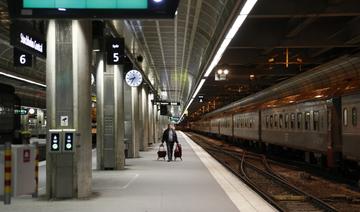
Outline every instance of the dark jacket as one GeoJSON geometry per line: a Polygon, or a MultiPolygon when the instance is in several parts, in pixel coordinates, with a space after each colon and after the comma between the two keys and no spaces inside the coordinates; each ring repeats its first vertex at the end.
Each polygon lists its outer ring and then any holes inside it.
{"type": "MultiPolygon", "coordinates": [[[[169,128],[165,130],[162,137],[162,142],[168,142],[169,128]]],[[[178,142],[177,136],[175,131],[176,130],[170,129],[173,130],[173,142],[179,143],[178,142]]]]}

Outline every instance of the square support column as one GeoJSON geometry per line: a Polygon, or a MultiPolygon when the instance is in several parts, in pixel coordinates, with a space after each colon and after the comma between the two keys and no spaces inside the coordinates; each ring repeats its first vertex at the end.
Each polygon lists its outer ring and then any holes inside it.
{"type": "Polygon", "coordinates": [[[123,66],[117,65],[105,65],[105,59],[103,54],[99,54],[97,60],[97,128],[97,168],[101,170],[108,169],[115,169],[119,170],[124,169],[125,160],[124,128],[124,94],[123,71],[123,66]]]}
{"type": "Polygon", "coordinates": [[[75,129],[75,139],[74,150],[70,152],[51,153],[49,145],[50,136],[48,134],[47,153],[46,176],[46,191],[48,199],[79,198],[86,198],[91,196],[92,192],[92,156],[91,119],[90,115],[91,111],[91,80],[90,74],[91,48],[92,34],[90,21],[64,20],[51,20],[48,25],[47,40],[46,80],[47,84],[47,109],[48,129],[75,129]]]}

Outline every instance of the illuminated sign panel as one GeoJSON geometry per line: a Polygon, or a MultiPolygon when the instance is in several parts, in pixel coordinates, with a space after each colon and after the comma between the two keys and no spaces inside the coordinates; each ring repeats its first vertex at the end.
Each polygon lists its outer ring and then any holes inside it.
{"type": "Polygon", "coordinates": [[[20,19],[62,19],[60,18],[69,19],[117,19],[149,19],[174,18],[180,0],[7,0],[9,6],[9,10],[11,18],[20,19]]]}
{"type": "Polygon", "coordinates": [[[77,1],[71,0],[23,0],[23,8],[33,9],[34,8],[48,8],[46,9],[55,8],[62,8],[83,9],[148,9],[148,0],[75,0],[77,1]]]}

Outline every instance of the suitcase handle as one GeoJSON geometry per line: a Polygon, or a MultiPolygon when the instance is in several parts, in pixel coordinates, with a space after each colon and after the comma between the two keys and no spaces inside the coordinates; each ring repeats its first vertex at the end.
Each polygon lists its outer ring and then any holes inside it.
{"type": "Polygon", "coordinates": [[[159,152],[160,150],[164,150],[165,152],[165,148],[163,144],[160,144],[159,148],[159,152]]]}

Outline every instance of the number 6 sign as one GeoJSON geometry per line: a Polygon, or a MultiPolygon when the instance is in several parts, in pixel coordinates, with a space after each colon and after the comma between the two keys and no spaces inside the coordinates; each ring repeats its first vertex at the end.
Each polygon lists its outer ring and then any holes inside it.
{"type": "Polygon", "coordinates": [[[14,62],[14,66],[23,66],[27,67],[32,66],[32,55],[20,50],[16,48],[14,48],[14,53],[13,58],[14,62]]]}

